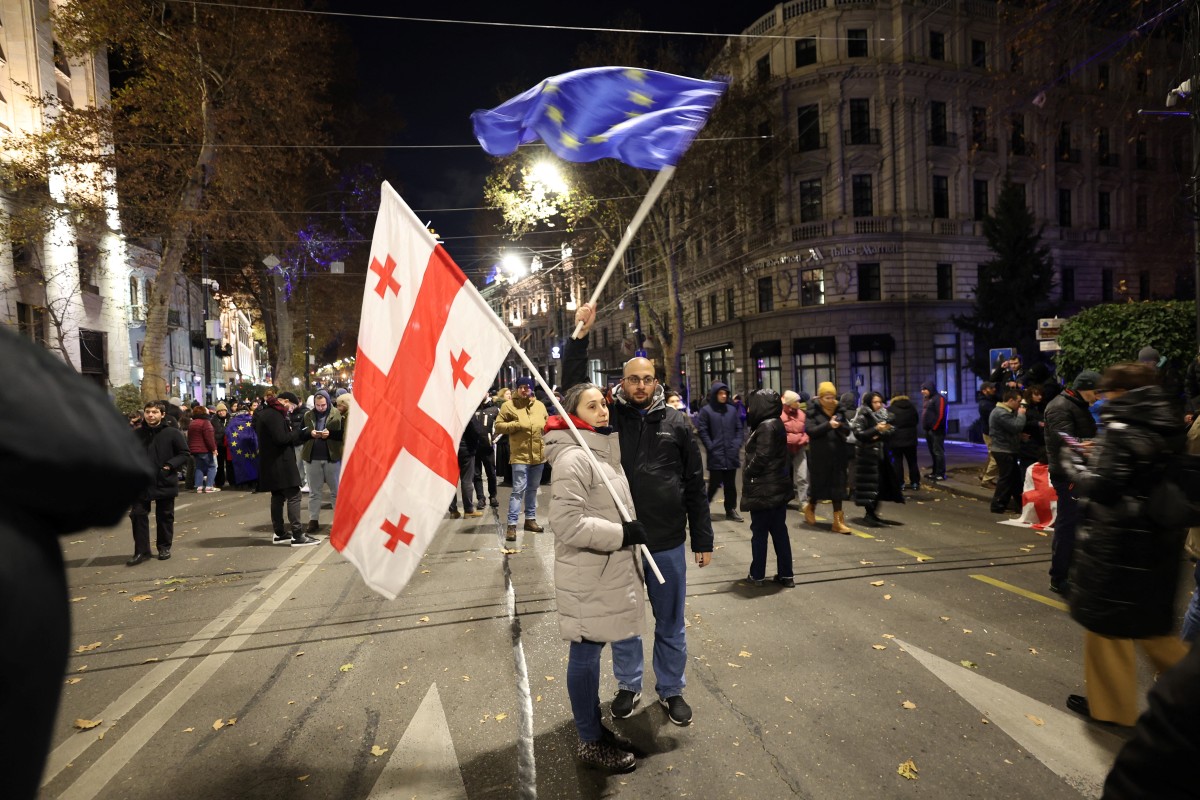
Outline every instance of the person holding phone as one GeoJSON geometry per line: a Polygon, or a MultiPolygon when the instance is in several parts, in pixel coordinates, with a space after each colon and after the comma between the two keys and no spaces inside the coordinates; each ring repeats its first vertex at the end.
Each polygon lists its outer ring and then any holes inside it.
{"type": "Polygon", "coordinates": [[[1001,401],[992,411],[989,420],[989,427],[991,438],[991,452],[996,462],[998,474],[996,486],[990,506],[991,513],[1004,514],[1011,506],[1019,514],[1023,488],[1023,476],[1020,471],[1018,458],[1021,448],[1021,437],[1025,429],[1027,409],[1018,390],[1009,388],[1004,390],[1001,401]]]}
{"type": "Polygon", "coordinates": [[[1057,496],[1057,507],[1052,544],[1052,558],[1049,574],[1051,591],[1060,594],[1067,593],[1069,569],[1074,549],[1078,503],[1077,495],[1061,460],[1061,451],[1064,445],[1063,434],[1085,441],[1094,439],[1098,428],[1088,408],[1097,396],[1096,388],[1101,375],[1093,370],[1083,370],[1076,376],[1070,388],[1064,390],[1047,405],[1045,412],[1045,432],[1048,468],[1051,484],[1057,496]]]}
{"type": "Polygon", "coordinates": [[[317,533],[320,529],[319,514],[323,499],[323,488],[329,485],[331,508],[336,504],[340,467],[343,450],[343,425],[340,412],[334,407],[327,391],[322,389],[315,394],[312,409],[305,412],[303,419],[301,457],[309,490],[309,519],[306,533],[317,533]]]}
{"type": "Polygon", "coordinates": [[[848,457],[846,441],[851,430],[839,408],[839,398],[835,385],[828,381],[818,384],[817,399],[806,421],[806,429],[809,435],[809,499],[804,512],[806,525],[816,525],[815,503],[825,499],[832,502],[833,514],[832,532],[847,535],[852,532],[845,522],[842,504],[848,497],[848,457]]]}

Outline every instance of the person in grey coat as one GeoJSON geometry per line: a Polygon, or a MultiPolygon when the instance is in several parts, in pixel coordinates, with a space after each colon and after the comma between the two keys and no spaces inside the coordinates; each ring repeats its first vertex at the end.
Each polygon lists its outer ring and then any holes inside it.
{"type": "Polygon", "coordinates": [[[609,412],[601,390],[591,383],[580,383],[571,388],[561,402],[595,459],[594,465],[560,416],[551,416],[545,426],[544,449],[552,470],[550,523],[554,536],[555,561],[554,580],[560,634],[570,643],[567,673],[567,686],[579,739],[576,756],[584,765],[621,773],[632,771],[637,765],[629,744],[601,724],[599,692],[601,652],[605,644],[640,635],[645,615],[645,595],[637,545],[647,543],[645,529],[638,521],[623,522],[617,504],[601,477],[602,472],[626,509],[632,512],[634,502],[621,464],[619,437],[610,435],[609,412]]]}
{"type": "Polygon", "coordinates": [[[992,410],[988,425],[991,439],[991,453],[997,465],[998,477],[990,508],[993,513],[1005,513],[1011,503],[1015,503],[1015,511],[1020,512],[1024,478],[1018,467],[1018,456],[1025,426],[1027,409],[1021,402],[1022,395],[1018,389],[1005,389],[1001,401],[992,410]]]}

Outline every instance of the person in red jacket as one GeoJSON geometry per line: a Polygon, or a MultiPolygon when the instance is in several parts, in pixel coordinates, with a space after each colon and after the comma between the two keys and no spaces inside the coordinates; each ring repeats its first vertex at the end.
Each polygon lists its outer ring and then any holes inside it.
{"type": "Polygon", "coordinates": [[[207,408],[198,405],[192,412],[192,419],[187,428],[188,448],[195,464],[194,477],[195,488],[197,493],[221,491],[215,487],[217,448],[213,426],[209,420],[207,408]]]}

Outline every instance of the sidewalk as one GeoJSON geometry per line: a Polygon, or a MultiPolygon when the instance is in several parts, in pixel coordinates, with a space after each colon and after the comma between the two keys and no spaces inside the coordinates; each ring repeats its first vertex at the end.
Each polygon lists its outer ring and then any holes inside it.
{"type": "MultiPolygon", "coordinates": [[[[954,494],[990,502],[994,493],[993,488],[981,486],[979,479],[987,460],[987,445],[946,439],[945,446],[947,480],[935,482],[937,487],[954,494]]],[[[922,474],[929,470],[929,455],[925,442],[922,438],[918,444],[918,456],[922,474]]]]}

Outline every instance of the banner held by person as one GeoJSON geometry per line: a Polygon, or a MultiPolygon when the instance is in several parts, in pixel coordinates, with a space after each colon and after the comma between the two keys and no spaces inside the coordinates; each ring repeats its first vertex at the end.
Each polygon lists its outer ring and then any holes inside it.
{"type": "MultiPolygon", "coordinates": [[[[725,80],[709,81],[655,71],[626,67],[595,67],[551,77],[491,110],[478,110],[471,115],[475,136],[489,155],[502,156],[515,152],[519,145],[541,140],[551,151],[568,162],[589,162],[612,157],[634,167],[660,171],[623,234],[589,300],[594,306],[608,280],[649,211],[673,175],[675,166],[708,120],[711,111],[729,85],[725,80]]],[[[578,338],[581,325],[571,336],[578,338]]]]}

